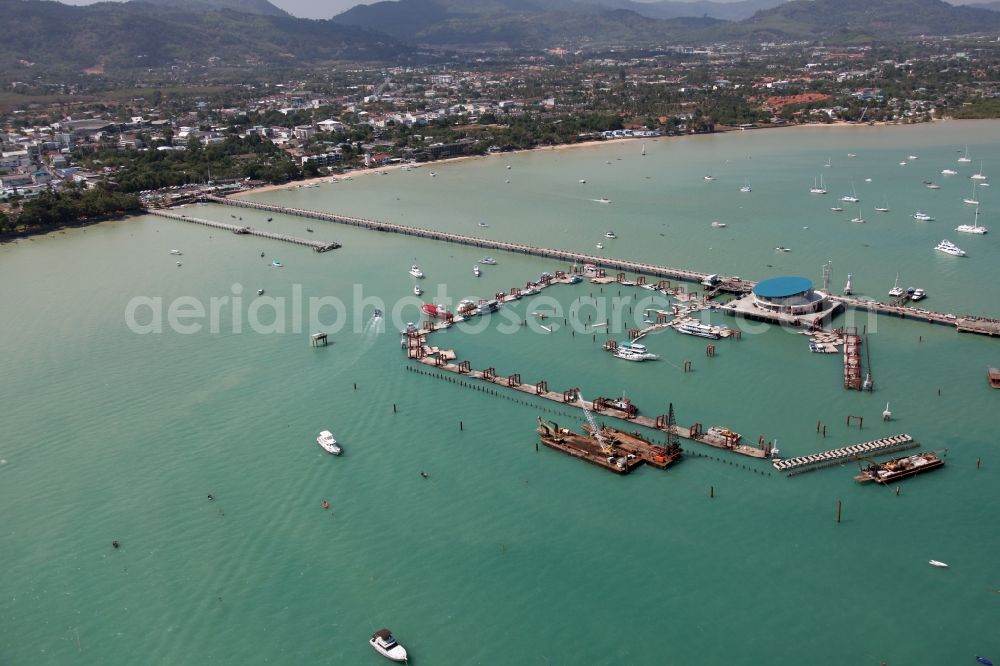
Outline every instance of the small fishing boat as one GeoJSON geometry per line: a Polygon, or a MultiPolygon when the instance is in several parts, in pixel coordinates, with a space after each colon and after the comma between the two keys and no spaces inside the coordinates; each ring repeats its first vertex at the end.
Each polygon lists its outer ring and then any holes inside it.
{"type": "Polygon", "coordinates": [[[370,645],[380,654],[393,661],[402,663],[408,661],[408,655],[406,649],[396,641],[389,629],[383,628],[372,635],[369,641],[370,645]]]}

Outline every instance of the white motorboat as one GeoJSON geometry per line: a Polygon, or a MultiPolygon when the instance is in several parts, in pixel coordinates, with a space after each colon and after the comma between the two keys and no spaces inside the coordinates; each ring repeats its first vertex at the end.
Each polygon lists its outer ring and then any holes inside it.
{"type": "Polygon", "coordinates": [[[725,228],[727,223],[723,223],[718,221],[714,221],[711,223],[711,227],[716,228],[725,228]]]}
{"type": "Polygon", "coordinates": [[[610,199],[606,197],[602,197],[602,198],[595,200],[599,203],[607,204],[610,203],[610,199]]]}
{"type": "Polygon", "coordinates": [[[917,301],[921,300],[926,297],[926,293],[924,289],[920,288],[912,289],[912,293],[908,288],[909,299],[912,301],[917,301]]]}
{"type": "Polygon", "coordinates": [[[929,182],[925,183],[925,188],[935,190],[940,189],[940,185],[937,184],[932,182],[929,182]]]}
{"type": "Polygon", "coordinates": [[[273,267],[283,267],[283,265],[279,260],[275,259],[276,260],[272,260],[271,265],[273,267]]]}
{"type": "Polygon", "coordinates": [[[917,160],[918,158],[918,156],[914,155],[909,155],[908,158],[910,160],[917,160]]]}
{"type": "Polygon", "coordinates": [[[579,179],[578,183],[585,184],[587,181],[585,179],[579,179]]]}
{"type": "Polygon", "coordinates": [[[832,207],[829,209],[833,212],[841,212],[844,210],[843,207],[838,207],[834,206],[836,207],[832,207]]]}
{"type": "Polygon", "coordinates": [[[176,249],[169,250],[171,255],[182,255],[182,253],[181,251],[176,249]]]}
{"type": "Polygon", "coordinates": [[[941,172],[942,175],[950,176],[953,175],[957,175],[958,173],[957,171],[950,169],[943,169],[941,172]]]}
{"type": "Polygon", "coordinates": [[[814,184],[812,188],[810,188],[810,193],[815,194],[826,194],[827,192],[824,185],[822,175],[819,178],[819,182],[817,185],[817,181],[814,177],[814,184]]]}
{"type": "Polygon", "coordinates": [[[333,455],[340,455],[343,451],[330,431],[323,430],[319,435],[316,441],[324,450],[333,455]]]}
{"type": "Polygon", "coordinates": [[[409,271],[410,275],[416,278],[424,278],[425,276],[424,274],[418,266],[418,265],[414,264],[409,271]]]}
{"type": "Polygon", "coordinates": [[[487,222],[483,221],[480,221],[477,223],[479,227],[489,227],[489,225],[487,222]]]}
{"type": "Polygon", "coordinates": [[[415,284],[413,290],[414,296],[418,296],[422,295],[423,291],[419,284],[415,284]]]}
{"type": "Polygon", "coordinates": [[[614,231],[610,230],[606,232],[605,237],[611,239],[613,239],[618,238],[617,237],[614,231]]]}
{"type": "Polygon", "coordinates": [[[966,256],[966,252],[950,241],[946,239],[940,242],[934,249],[953,256],[964,257],[966,256]]]}
{"type": "Polygon", "coordinates": [[[740,192],[745,193],[750,193],[752,190],[749,181],[749,179],[747,179],[744,185],[740,188],[740,192]]]}
{"type": "Polygon", "coordinates": [[[602,249],[604,248],[603,243],[599,242],[595,245],[596,249],[602,249]]]}
{"type": "Polygon", "coordinates": [[[474,267],[473,272],[476,277],[480,277],[482,272],[478,264],[477,263],[474,267]]]}
{"type": "Polygon", "coordinates": [[[629,350],[626,348],[618,348],[614,353],[615,358],[636,362],[641,362],[647,360],[647,354],[629,350]]]}
{"type": "Polygon", "coordinates": [[[896,278],[894,283],[894,287],[889,290],[888,294],[893,297],[900,297],[905,294],[905,290],[899,286],[898,279],[899,276],[897,272],[896,278]]]}
{"type": "Polygon", "coordinates": [[[260,296],[264,295],[265,291],[264,289],[258,289],[257,291],[257,295],[260,296]]]}
{"type": "Polygon", "coordinates": [[[713,181],[715,180],[714,176],[709,173],[704,176],[704,180],[707,181],[713,181]]]}
{"type": "Polygon", "coordinates": [[[783,246],[779,246],[775,248],[776,253],[777,252],[791,252],[790,248],[787,248],[783,246]]]}
{"type": "Polygon", "coordinates": [[[928,214],[918,210],[911,215],[915,220],[922,221],[932,221],[935,219],[928,214]]]}
{"type": "Polygon", "coordinates": [[[486,256],[479,260],[479,263],[485,265],[495,265],[497,264],[496,260],[491,257],[486,256]]]}
{"type": "Polygon", "coordinates": [[[948,564],[937,560],[931,559],[928,563],[933,566],[941,568],[948,568],[949,566],[948,564]]]}
{"type": "Polygon", "coordinates": [[[981,160],[981,166],[979,172],[970,176],[970,179],[977,180],[985,180],[988,178],[982,173],[983,169],[983,163],[981,160]]]}
{"type": "Polygon", "coordinates": [[[988,233],[988,228],[978,225],[979,209],[977,206],[976,210],[974,224],[970,225],[966,224],[960,225],[954,229],[959,232],[973,234],[982,235],[988,233]]]}
{"type": "Polygon", "coordinates": [[[369,641],[370,645],[380,654],[393,661],[403,663],[408,661],[408,655],[406,649],[396,641],[389,629],[383,628],[372,635],[369,641]]]}

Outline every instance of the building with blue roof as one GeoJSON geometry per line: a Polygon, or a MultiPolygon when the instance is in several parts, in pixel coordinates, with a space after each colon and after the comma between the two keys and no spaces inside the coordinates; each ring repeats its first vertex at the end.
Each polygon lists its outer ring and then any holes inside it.
{"type": "Polygon", "coordinates": [[[812,281],[805,277],[797,276],[779,276],[764,280],[756,284],[752,289],[753,299],[753,305],[761,310],[789,315],[804,315],[819,312],[829,307],[827,295],[814,290],[812,281]]]}

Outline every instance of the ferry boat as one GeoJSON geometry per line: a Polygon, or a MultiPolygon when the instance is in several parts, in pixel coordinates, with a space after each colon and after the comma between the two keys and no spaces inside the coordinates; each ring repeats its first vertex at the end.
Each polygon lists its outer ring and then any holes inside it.
{"type": "Polygon", "coordinates": [[[699,322],[685,322],[676,327],[677,331],[684,334],[712,339],[720,339],[720,334],[710,326],[699,322]]]}
{"type": "Polygon", "coordinates": [[[438,306],[431,304],[422,304],[421,309],[423,313],[430,317],[450,321],[454,316],[443,306],[438,306]]]}
{"type": "Polygon", "coordinates": [[[324,450],[333,455],[340,455],[342,451],[341,447],[340,447],[330,431],[323,430],[319,435],[316,441],[324,450]]]}
{"type": "Polygon", "coordinates": [[[491,257],[482,257],[484,258],[480,259],[479,263],[485,265],[495,265],[497,264],[496,260],[491,257]]]}
{"type": "Polygon", "coordinates": [[[883,463],[874,463],[862,469],[860,474],[853,478],[860,483],[865,483],[873,481],[883,484],[887,484],[892,482],[944,466],[944,462],[933,453],[924,452],[890,460],[883,463]]]}
{"type": "Polygon", "coordinates": [[[479,277],[481,276],[481,270],[478,264],[475,264],[473,270],[474,276],[479,277]]]}
{"type": "Polygon", "coordinates": [[[613,230],[608,230],[605,235],[606,238],[613,239],[618,238],[613,230]]]}
{"type": "Polygon", "coordinates": [[[372,635],[369,641],[370,645],[380,654],[393,661],[403,663],[408,661],[408,655],[406,649],[396,641],[389,629],[383,628],[372,635]]]}
{"type": "Polygon", "coordinates": [[[922,221],[932,221],[935,219],[928,214],[918,210],[911,215],[915,220],[922,221]]]}
{"type": "Polygon", "coordinates": [[[962,224],[954,229],[959,232],[982,235],[987,233],[988,229],[978,224],[979,210],[977,206],[975,216],[974,225],[962,224]]]}
{"type": "Polygon", "coordinates": [[[500,308],[500,302],[496,300],[482,301],[478,306],[478,312],[480,315],[484,315],[492,313],[498,311],[500,308]]]}
{"type": "Polygon", "coordinates": [[[418,265],[414,264],[409,271],[410,275],[416,278],[424,278],[425,276],[424,274],[418,266],[418,265]]]}
{"type": "Polygon", "coordinates": [[[964,257],[966,256],[966,252],[950,241],[946,239],[940,242],[934,249],[953,256],[964,257]]]}

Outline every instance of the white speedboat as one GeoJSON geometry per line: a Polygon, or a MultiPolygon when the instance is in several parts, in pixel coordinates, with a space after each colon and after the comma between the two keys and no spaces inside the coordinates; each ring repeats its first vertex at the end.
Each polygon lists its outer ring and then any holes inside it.
{"type": "Polygon", "coordinates": [[[283,267],[283,265],[279,260],[275,259],[276,260],[272,260],[271,265],[273,267],[283,267]]]}
{"type": "Polygon", "coordinates": [[[395,640],[389,629],[383,628],[372,635],[369,641],[370,645],[380,654],[393,661],[402,663],[407,662],[408,658],[406,649],[395,640]]]}
{"type": "Polygon", "coordinates": [[[977,206],[975,217],[974,224],[970,225],[966,224],[960,225],[954,229],[959,232],[973,234],[982,235],[988,233],[988,228],[978,225],[979,211],[977,206]]]}
{"type": "Polygon", "coordinates": [[[489,227],[489,225],[487,222],[483,221],[479,221],[478,224],[479,227],[489,227]]]}
{"type": "Polygon", "coordinates": [[[423,291],[419,284],[415,284],[413,290],[414,296],[418,296],[422,295],[423,291]]]}
{"type": "Polygon", "coordinates": [[[480,277],[481,275],[481,270],[478,264],[477,263],[474,267],[473,272],[476,277],[480,277]]]}
{"type": "Polygon", "coordinates": [[[601,203],[607,204],[610,203],[610,198],[609,200],[607,197],[603,197],[594,201],[601,203]]]}
{"type": "Polygon", "coordinates": [[[496,260],[491,257],[486,256],[481,259],[480,259],[479,263],[485,265],[495,265],[497,264],[496,260]]]}
{"type": "Polygon", "coordinates": [[[340,455],[343,451],[330,431],[323,430],[319,435],[316,441],[324,450],[333,455],[340,455]]]}
{"type": "Polygon", "coordinates": [[[618,238],[617,237],[614,231],[610,230],[606,232],[605,237],[611,239],[613,239],[618,238]]]}
{"type": "Polygon", "coordinates": [[[957,171],[950,169],[943,169],[941,172],[942,175],[950,176],[953,175],[957,175],[958,173],[957,171]]]}
{"type": "Polygon", "coordinates": [[[170,252],[171,255],[182,255],[182,253],[181,251],[176,249],[172,249],[170,252]]]}
{"type": "Polygon", "coordinates": [[[844,210],[843,207],[838,207],[834,206],[836,207],[832,207],[829,209],[833,212],[841,212],[844,210]]]}
{"type": "Polygon", "coordinates": [[[912,290],[912,293],[908,288],[909,299],[912,301],[917,301],[921,300],[926,297],[926,293],[924,289],[920,288],[916,288],[912,290]]]}
{"type": "Polygon", "coordinates": [[[750,193],[752,190],[748,179],[740,189],[740,192],[745,193],[750,193]]]}
{"type": "Polygon", "coordinates": [[[935,219],[928,214],[918,210],[919,211],[914,212],[912,216],[915,220],[922,221],[932,221],[935,219]]]}
{"type": "Polygon", "coordinates": [[[595,245],[596,249],[602,249],[604,248],[603,243],[599,242],[595,245]]]}
{"type": "Polygon", "coordinates": [[[948,568],[949,566],[948,564],[937,560],[931,559],[928,563],[933,566],[941,568],[948,568]]]}
{"type": "Polygon", "coordinates": [[[716,228],[724,228],[727,226],[726,223],[723,223],[719,221],[714,221],[711,223],[711,227],[716,228]]]}
{"type": "Polygon", "coordinates": [[[791,252],[790,248],[787,248],[783,246],[779,246],[775,248],[776,253],[777,252],[791,252]]]}
{"type": "Polygon", "coordinates": [[[425,276],[424,274],[418,266],[418,265],[414,264],[409,271],[410,275],[416,278],[424,278],[425,276]]]}
{"type": "Polygon", "coordinates": [[[964,257],[966,256],[966,252],[950,241],[946,239],[940,242],[934,249],[953,256],[964,257]]]}

